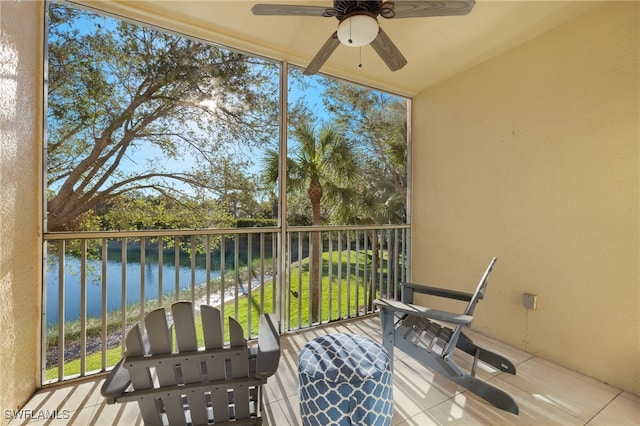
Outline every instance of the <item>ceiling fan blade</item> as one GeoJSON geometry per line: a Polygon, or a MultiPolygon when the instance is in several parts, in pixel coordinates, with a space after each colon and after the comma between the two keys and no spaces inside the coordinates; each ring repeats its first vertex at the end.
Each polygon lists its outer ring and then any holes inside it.
{"type": "Polygon", "coordinates": [[[381,27],[377,36],[371,43],[371,45],[383,61],[384,61],[391,71],[396,71],[404,67],[407,63],[406,59],[384,31],[381,27]]]}
{"type": "Polygon", "coordinates": [[[393,0],[382,4],[381,16],[391,19],[402,18],[442,16],[465,15],[471,11],[475,4],[475,0],[449,0],[435,1],[427,0],[423,1],[415,0],[393,0]]]}
{"type": "Polygon", "coordinates": [[[337,36],[337,32],[334,32],[330,37],[324,44],[317,53],[306,68],[303,74],[306,75],[312,75],[319,71],[319,70],[330,56],[333,53],[340,43],[340,42],[337,36]]]}
{"type": "Polygon", "coordinates": [[[266,4],[257,4],[251,9],[254,15],[264,15],[287,16],[311,16],[328,17],[335,16],[335,10],[336,9],[318,6],[294,5],[266,4]]]}

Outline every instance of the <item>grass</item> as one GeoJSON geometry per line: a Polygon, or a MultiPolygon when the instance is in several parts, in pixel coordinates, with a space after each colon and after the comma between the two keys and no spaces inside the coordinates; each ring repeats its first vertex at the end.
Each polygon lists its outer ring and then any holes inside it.
{"type": "MultiPolygon", "coordinates": [[[[357,310],[366,305],[363,272],[365,263],[370,265],[369,253],[351,251],[350,253],[343,252],[340,265],[337,251],[331,255],[332,278],[329,282],[329,253],[323,253],[323,273],[321,286],[322,290],[321,296],[322,304],[320,311],[323,322],[356,315],[357,310]],[[347,276],[347,264],[351,265],[347,276]],[[340,271],[342,279],[337,280],[340,271]],[[359,267],[356,271],[356,260],[359,267]]],[[[285,301],[288,323],[286,329],[295,329],[312,323],[309,318],[309,260],[305,259],[298,265],[289,269],[289,291],[285,301]]],[[[264,312],[273,312],[274,288],[273,281],[264,283],[262,292],[259,286],[251,291],[251,298],[247,295],[241,296],[236,300],[227,301],[222,308],[225,317],[234,316],[247,331],[249,318],[251,318],[251,338],[257,337],[259,327],[260,305],[264,307],[264,312]]],[[[100,351],[86,356],[86,371],[102,370],[102,355],[100,351]]],[[[122,352],[121,346],[106,350],[106,366],[113,366],[120,360],[122,352]]],[[[64,363],[64,376],[80,375],[80,359],[64,363]]],[[[113,317],[108,330],[120,330],[120,311],[109,314],[113,317]]],[[[196,328],[199,345],[203,345],[202,329],[200,316],[196,314],[196,328]]],[[[58,366],[46,370],[46,380],[55,380],[58,376],[58,366]]],[[[100,332],[101,322],[98,318],[97,323],[86,328],[100,332]]],[[[131,308],[130,317],[135,318],[136,312],[139,317],[139,306],[131,308]]],[[[206,294],[206,286],[201,286],[196,297],[206,294]]],[[[191,293],[189,288],[183,298],[190,299],[191,293]]]]}

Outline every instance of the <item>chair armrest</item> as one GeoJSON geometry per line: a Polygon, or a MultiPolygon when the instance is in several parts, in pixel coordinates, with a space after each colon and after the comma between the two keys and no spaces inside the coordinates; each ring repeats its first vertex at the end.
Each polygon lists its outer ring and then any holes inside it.
{"type": "Polygon", "coordinates": [[[123,394],[131,382],[128,370],[123,367],[124,357],[116,364],[101,387],[101,393],[103,397],[107,398],[107,403],[111,404],[115,403],[116,398],[123,394]]]}
{"type": "Polygon", "coordinates": [[[442,321],[449,323],[462,325],[467,327],[471,325],[473,321],[473,317],[469,315],[452,313],[415,305],[387,299],[378,299],[373,302],[379,307],[384,310],[388,310],[435,320],[442,321]]]}
{"type": "Polygon", "coordinates": [[[466,301],[470,301],[473,296],[473,294],[465,292],[429,286],[419,284],[409,283],[402,283],[403,287],[410,290],[414,292],[452,299],[466,301]]]}
{"type": "Polygon", "coordinates": [[[274,374],[278,367],[281,352],[279,330],[277,318],[274,314],[266,314],[261,316],[259,329],[256,365],[256,377],[261,378],[265,378],[274,374]]]}

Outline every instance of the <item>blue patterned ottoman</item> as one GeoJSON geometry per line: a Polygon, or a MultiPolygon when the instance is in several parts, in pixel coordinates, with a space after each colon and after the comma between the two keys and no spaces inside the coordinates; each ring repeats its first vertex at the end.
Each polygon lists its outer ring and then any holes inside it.
{"type": "Polygon", "coordinates": [[[319,337],[307,343],[300,352],[298,364],[300,386],[299,391],[300,406],[302,421],[305,426],[349,425],[376,426],[391,425],[393,412],[392,378],[388,353],[379,343],[357,335],[338,333],[319,337]]]}

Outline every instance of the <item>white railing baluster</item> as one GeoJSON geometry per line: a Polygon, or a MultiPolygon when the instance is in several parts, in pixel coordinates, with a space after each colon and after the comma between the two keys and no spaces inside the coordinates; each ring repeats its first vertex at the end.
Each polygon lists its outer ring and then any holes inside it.
{"type": "Polygon", "coordinates": [[[80,377],[84,376],[86,373],[86,345],[87,341],[86,336],[87,317],[86,313],[87,297],[87,240],[83,239],[81,242],[80,291],[80,377]]]}
{"type": "Polygon", "coordinates": [[[163,265],[164,239],[162,236],[158,236],[158,255],[157,253],[158,261],[158,302],[159,306],[164,306],[163,294],[163,265]]]}
{"type": "MultiPolygon", "coordinates": [[[[328,232],[328,260],[329,258],[328,267],[328,294],[332,296],[333,288],[333,232],[328,232]]],[[[327,302],[328,308],[328,321],[333,321],[333,298],[329,297],[327,302]]]]}
{"type": "MultiPolygon", "coordinates": [[[[123,340],[126,335],[127,323],[127,293],[126,289],[127,285],[127,239],[126,237],[122,239],[121,246],[121,278],[122,276],[121,285],[121,337],[123,340]]],[[[125,348],[123,344],[120,349],[123,356],[125,348]]]]}
{"type": "Polygon", "coordinates": [[[339,229],[337,233],[338,251],[338,270],[337,272],[338,276],[337,281],[338,279],[338,295],[337,299],[338,311],[337,319],[343,319],[342,308],[342,280],[343,282],[342,273],[342,233],[339,229]]]}
{"type": "MultiPolygon", "coordinates": [[[[265,279],[264,281],[265,273],[265,265],[264,261],[265,255],[265,234],[261,233],[259,236],[260,240],[260,312],[259,310],[260,315],[264,314],[265,292],[265,279]]],[[[272,281],[272,291],[275,295],[276,288],[275,283],[276,282],[272,281]]]]}
{"type": "Polygon", "coordinates": [[[181,240],[179,236],[176,235],[174,245],[174,263],[175,269],[174,280],[175,278],[174,285],[175,290],[174,297],[174,301],[178,301],[180,297],[179,295],[180,291],[180,252],[181,252],[180,248],[181,240]]]}
{"type": "Polygon", "coordinates": [[[239,259],[239,252],[240,250],[239,245],[240,243],[239,238],[239,234],[234,234],[234,263],[233,267],[234,273],[234,317],[237,321],[239,307],[238,303],[239,295],[239,286],[241,282],[241,277],[239,267],[240,262],[239,259]]]}
{"type": "Polygon", "coordinates": [[[355,245],[355,266],[354,264],[355,271],[355,291],[356,307],[355,305],[356,312],[355,316],[359,316],[360,296],[360,279],[359,281],[360,273],[360,250],[359,231],[355,229],[354,233],[355,245]]]}
{"type": "Polygon", "coordinates": [[[64,304],[65,300],[65,256],[65,240],[60,240],[58,243],[58,348],[58,380],[61,381],[64,377],[64,363],[65,341],[65,308],[64,304]]]}
{"type": "Polygon", "coordinates": [[[190,244],[191,278],[190,282],[191,296],[191,300],[192,304],[195,304],[196,297],[195,293],[196,281],[196,274],[195,276],[196,268],[196,258],[197,246],[196,235],[191,236],[190,244]]]}
{"type": "Polygon", "coordinates": [[[145,275],[146,253],[146,237],[141,237],[139,242],[140,246],[140,310],[139,321],[143,320],[145,316],[145,275]]]}
{"type": "Polygon", "coordinates": [[[252,300],[252,288],[253,284],[252,267],[252,234],[246,234],[247,242],[247,302],[247,328],[246,326],[247,334],[247,338],[250,339],[252,338],[252,327],[251,327],[252,309],[253,305],[252,300]]]}
{"type": "MultiPolygon", "coordinates": [[[[221,301],[224,301],[226,289],[226,284],[225,280],[226,264],[225,247],[226,235],[221,235],[220,238],[220,293],[221,301]]],[[[225,329],[226,325],[225,303],[221,303],[220,308],[223,324],[223,329],[225,329]]]]}
{"type": "Polygon", "coordinates": [[[108,325],[107,318],[108,313],[107,308],[107,288],[108,278],[107,274],[108,246],[108,238],[102,238],[102,260],[101,264],[102,268],[101,279],[101,347],[101,371],[106,371],[107,367],[107,356],[106,356],[108,347],[107,334],[107,329],[108,325]]]}
{"type": "Polygon", "coordinates": [[[208,306],[211,302],[211,235],[206,235],[205,245],[206,275],[206,303],[208,306]]]}
{"type": "Polygon", "coordinates": [[[350,232],[346,230],[346,259],[347,257],[346,266],[346,302],[347,310],[346,317],[349,318],[352,316],[351,313],[352,309],[351,308],[351,247],[350,232]]]}

